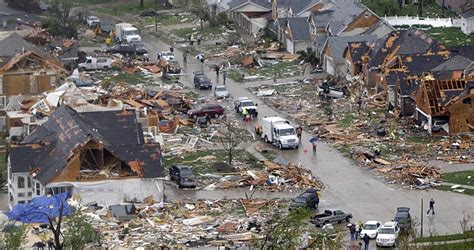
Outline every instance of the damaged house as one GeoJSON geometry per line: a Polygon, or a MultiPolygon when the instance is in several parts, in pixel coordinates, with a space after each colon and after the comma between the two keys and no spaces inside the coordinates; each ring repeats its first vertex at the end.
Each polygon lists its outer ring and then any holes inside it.
{"type": "Polygon", "coordinates": [[[36,129],[20,143],[11,145],[9,152],[8,171],[8,177],[9,203],[11,207],[17,204],[23,204],[36,197],[50,193],[55,194],[68,191],[79,197],[82,203],[95,202],[106,205],[124,202],[141,201],[146,198],[152,196],[155,201],[161,201],[163,197],[163,181],[164,173],[160,145],[156,143],[145,143],[142,128],[136,118],[136,113],[129,111],[111,111],[79,113],[64,105],[57,108],[47,121],[36,129]]]}
{"type": "Polygon", "coordinates": [[[3,96],[7,96],[23,94],[38,94],[55,88],[60,80],[60,77],[65,71],[58,61],[41,50],[29,43],[16,33],[6,33],[0,33],[0,56],[1,60],[0,67],[0,91],[3,96]]]}
{"type": "Polygon", "coordinates": [[[473,103],[474,95],[474,80],[427,80],[421,82],[416,94],[416,107],[415,118],[418,124],[423,126],[431,133],[443,130],[450,134],[455,134],[470,133],[474,132],[474,107],[473,103]]]}
{"type": "Polygon", "coordinates": [[[232,0],[229,4],[229,19],[242,28],[249,34],[256,34],[267,26],[268,20],[271,16],[271,3],[267,0],[232,0]]]}

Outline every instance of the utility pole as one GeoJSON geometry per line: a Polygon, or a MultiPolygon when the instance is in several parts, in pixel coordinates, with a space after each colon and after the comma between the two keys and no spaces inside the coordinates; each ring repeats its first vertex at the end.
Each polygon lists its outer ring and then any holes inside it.
{"type": "Polygon", "coordinates": [[[423,205],[423,197],[421,200],[421,221],[420,234],[420,238],[424,237],[423,236],[423,218],[424,214],[423,205]]]}

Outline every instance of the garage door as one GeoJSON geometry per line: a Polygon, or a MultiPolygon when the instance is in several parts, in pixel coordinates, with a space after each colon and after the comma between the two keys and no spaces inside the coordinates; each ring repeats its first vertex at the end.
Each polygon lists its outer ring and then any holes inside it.
{"type": "Polygon", "coordinates": [[[286,43],[287,51],[292,54],[294,53],[294,45],[292,41],[288,38],[286,38],[286,43]]]}

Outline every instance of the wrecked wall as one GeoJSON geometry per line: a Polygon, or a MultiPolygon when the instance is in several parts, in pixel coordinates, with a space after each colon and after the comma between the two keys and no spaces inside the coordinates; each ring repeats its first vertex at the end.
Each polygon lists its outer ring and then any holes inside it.
{"type": "Polygon", "coordinates": [[[156,178],[144,178],[140,179],[132,179],[112,180],[88,182],[64,182],[47,185],[47,187],[51,187],[59,185],[73,185],[73,195],[77,195],[80,199],[82,204],[86,204],[92,202],[96,202],[103,205],[112,205],[125,202],[136,201],[143,202],[144,199],[149,196],[153,196],[154,202],[159,202],[163,201],[164,180],[156,178]]]}
{"type": "Polygon", "coordinates": [[[469,133],[474,132],[474,103],[473,105],[474,97],[474,87],[468,95],[458,100],[453,104],[449,107],[449,111],[450,115],[449,122],[450,134],[469,133]]]}

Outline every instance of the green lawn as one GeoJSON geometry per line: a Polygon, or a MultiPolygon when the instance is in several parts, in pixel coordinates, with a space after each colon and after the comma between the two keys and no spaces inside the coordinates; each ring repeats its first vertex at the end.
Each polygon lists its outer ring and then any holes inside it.
{"type": "Polygon", "coordinates": [[[443,180],[447,181],[446,182],[459,184],[464,185],[469,185],[474,187],[474,171],[463,171],[459,172],[447,173],[443,175],[443,180]]]}
{"type": "Polygon", "coordinates": [[[277,76],[277,79],[289,77],[302,75],[302,70],[300,66],[294,62],[280,61],[269,61],[261,68],[255,69],[257,68],[250,68],[246,67],[244,68],[245,72],[245,76],[260,76],[260,78],[268,80],[272,79],[277,76]]]}
{"type": "MultiPolygon", "coordinates": [[[[111,15],[115,15],[119,16],[125,13],[133,14],[137,14],[148,10],[155,10],[155,0],[145,0],[144,3],[144,8],[140,8],[140,1],[136,0],[129,2],[114,7],[108,8],[96,8],[96,11],[106,14],[111,15]]],[[[167,9],[162,6],[158,5],[156,10],[160,10],[167,9]]],[[[90,1],[94,1],[92,0],[87,0],[90,1]]]]}
{"type": "MultiPolygon", "coordinates": [[[[453,188],[451,188],[451,185],[442,185],[435,187],[435,188],[439,190],[453,192],[458,193],[460,192],[455,192],[453,188]]],[[[463,191],[462,194],[473,195],[474,195],[474,189],[463,188],[461,187],[457,189],[464,189],[464,193],[463,191]]]]}
{"type": "MultiPolygon", "coordinates": [[[[214,164],[221,162],[227,162],[228,158],[225,150],[219,149],[221,150],[204,150],[187,153],[179,156],[163,156],[163,164],[166,170],[173,165],[179,165],[179,164],[192,166],[194,174],[199,176],[199,175],[208,173],[223,174],[235,173],[237,171],[232,171],[225,173],[220,172],[214,168],[214,164]]],[[[243,163],[252,169],[263,169],[263,164],[258,161],[253,155],[244,150],[237,150],[233,155],[233,163],[239,162],[243,163]]]]}
{"type": "Polygon", "coordinates": [[[474,231],[468,231],[464,233],[463,233],[447,235],[437,235],[420,238],[416,238],[415,241],[416,242],[428,242],[445,241],[449,241],[465,239],[469,239],[474,238],[474,231]]]}
{"type": "Polygon", "coordinates": [[[417,248],[417,249],[428,250],[470,250],[474,249],[474,242],[469,242],[461,243],[447,244],[435,245],[417,248]]]}
{"type": "MultiPolygon", "coordinates": [[[[418,11],[418,6],[409,4],[405,5],[400,9],[397,1],[391,0],[363,0],[362,2],[370,9],[380,16],[396,16],[394,15],[403,16],[417,16],[419,12],[418,11]]],[[[442,7],[436,4],[434,0],[425,0],[423,8],[423,17],[443,17],[443,11],[442,7]]],[[[449,10],[445,10],[445,17],[457,17],[457,14],[449,10]]]]}
{"type": "MultiPolygon", "coordinates": [[[[217,39],[222,38],[222,33],[226,30],[225,26],[204,26],[202,30],[202,35],[204,40],[213,40],[217,39]]],[[[189,35],[192,34],[196,35],[201,32],[200,26],[195,28],[185,28],[173,30],[172,32],[176,35],[180,37],[185,39],[189,38],[189,35]]]]}
{"type": "Polygon", "coordinates": [[[196,18],[195,16],[189,15],[183,16],[172,14],[164,13],[166,14],[161,14],[156,17],[139,17],[135,18],[134,22],[137,26],[142,27],[148,25],[154,25],[156,20],[158,24],[160,26],[166,26],[178,24],[183,23],[188,23],[192,22],[197,19],[196,18]]]}

